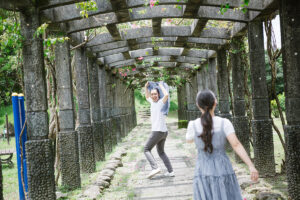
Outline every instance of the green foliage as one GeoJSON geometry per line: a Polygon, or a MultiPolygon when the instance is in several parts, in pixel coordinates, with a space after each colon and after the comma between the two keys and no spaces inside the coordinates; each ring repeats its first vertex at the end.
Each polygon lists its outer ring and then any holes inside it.
{"type": "MultiPolygon", "coordinates": [[[[277,95],[283,93],[284,91],[284,84],[283,69],[282,60],[282,56],[281,56],[277,59],[276,66],[277,73],[276,76],[276,85],[275,90],[276,88],[276,93],[277,95]]],[[[265,52],[265,56],[266,70],[266,79],[268,88],[271,88],[271,84],[272,76],[271,68],[270,66],[268,57],[267,52],[265,52]]],[[[274,97],[271,98],[274,99],[274,97]]]]}
{"type": "Polygon", "coordinates": [[[97,3],[96,4],[95,0],[91,0],[87,1],[76,3],[76,8],[81,10],[80,12],[80,16],[84,18],[88,18],[88,12],[90,11],[94,11],[98,10],[97,3]]]}
{"type": "Polygon", "coordinates": [[[13,12],[0,9],[0,105],[8,105],[10,101],[12,92],[21,92],[21,85],[22,74],[21,67],[22,59],[21,55],[22,41],[22,37],[20,31],[19,17],[13,12]]]}
{"type": "MultiPolygon", "coordinates": [[[[242,2],[239,6],[239,7],[233,9],[236,10],[240,10],[244,13],[248,12],[247,11],[247,7],[249,4],[250,0],[242,0],[242,2]]],[[[230,3],[225,3],[227,4],[222,4],[219,11],[222,15],[227,12],[230,7],[230,3]]]]}
{"type": "Polygon", "coordinates": [[[136,100],[140,102],[139,103],[143,105],[147,104],[147,100],[145,98],[143,94],[142,96],[141,90],[134,90],[134,95],[136,100]]]}
{"type": "MultiPolygon", "coordinates": [[[[271,101],[272,115],[276,118],[280,117],[279,116],[279,112],[276,102],[275,98],[274,100],[271,101]]],[[[285,94],[283,93],[278,95],[277,96],[279,100],[280,104],[280,105],[282,109],[282,111],[285,111],[285,94]]]]}
{"type": "Polygon", "coordinates": [[[34,37],[38,37],[45,33],[46,30],[49,25],[50,24],[45,23],[39,26],[34,34],[34,37]]]}
{"type": "Polygon", "coordinates": [[[5,116],[6,112],[8,115],[8,119],[9,123],[15,124],[14,123],[13,118],[13,114],[12,105],[10,105],[6,106],[0,105],[0,133],[2,133],[4,128],[6,118],[5,116]]]}
{"type": "Polygon", "coordinates": [[[188,124],[188,121],[186,120],[179,120],[178,123],[178,129],[183,128],[187,128],[188,124]]]}
{"type": "Polygon", "coordinates": [[[170,111],[174,111],[178,110],[178,106],[177,103],[172,100],[170,102],[170,106],[169,111],[172,112],[170,111]]]}

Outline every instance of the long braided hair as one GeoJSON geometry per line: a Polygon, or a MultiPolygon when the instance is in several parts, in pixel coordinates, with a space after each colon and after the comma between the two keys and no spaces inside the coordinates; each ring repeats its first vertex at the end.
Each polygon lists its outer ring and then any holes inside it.
{"type": "Polygon", "coordinates": [[[204,113],[202,113],[201,118],[201,122],[203,129],[203,131],[201,135],[199,136],[203,141],[205,145],[204,150],[206,152],[212,153],[213,151],[212,139],[213,135],[212,132],[213,122],[212,117],[210,113],[210,110],[213,109],[214,104],[216,99],[214,94],[211,90],[207,90],[207,89],[198,93],[197,96],[196,101],[198,106],[204,110],[204,113]]]}

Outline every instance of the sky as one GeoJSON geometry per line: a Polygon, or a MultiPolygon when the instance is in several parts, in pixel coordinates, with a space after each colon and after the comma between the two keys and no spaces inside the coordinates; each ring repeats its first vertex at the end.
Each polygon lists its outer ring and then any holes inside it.
{"type": "MultiPolygon", "coordinates": [[[[280,19],[278,14],[276,17],[276,18],[273,19],[272,22],[274,33],[275,35],[277,48],[281,48],[281,38],[280,23],[280,19]]],[[[265,50],[266,48],[266,35],[264,30],[264,36],[265,50]]]]}

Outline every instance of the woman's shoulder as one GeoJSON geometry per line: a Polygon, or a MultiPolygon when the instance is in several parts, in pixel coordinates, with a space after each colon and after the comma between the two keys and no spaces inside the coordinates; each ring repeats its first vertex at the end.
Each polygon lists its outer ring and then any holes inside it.
{"type": "Polygon", "coordinates": [[[218,116],[215,116],[214,118],[214,122],[216,122],[223,123],[221,122],[226,123],[231,123],[231,121],[229,119],[218,116]]]}
{"type": "Polygon", "coordinates": [[[201,123],[201,119],[199,118],[195,118],[197,119],[191,120],[189,122],[188,127],[192,128],[192,127],[196,129],[196,130],[201,129],[201,125],[202,127],[201,123]]]}

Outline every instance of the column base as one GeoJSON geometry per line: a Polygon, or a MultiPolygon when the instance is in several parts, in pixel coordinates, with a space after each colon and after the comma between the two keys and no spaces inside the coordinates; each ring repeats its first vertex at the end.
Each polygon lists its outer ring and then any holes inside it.
{"type": "Polygon", "coordinates": [[[95,160],[98,161],[103,161],[105,158],[105,153],[103,141],[103,130],[101,124],[101,122],[93,122],[92,125],[93,134],[94,140],[94,144],[95,160]]]}
{"type": "Polygon", "coordinates": [[[260,173],[261,175],[266,176],[273,176],[275,173],[274,149],[273,136],[272,125],[272,121],[268,119],[265,119],[261,120],[252,120],[253,139],[254,151],[254,162],[257,169],[260,173]]]}
{"type": "Polygon", "coordinates": [[[29,199],[34,200],[56,200],[55,187],[54,164],[53,148],[52,147],[51,140],[47,139],[43,140],[30,140],[25,143],[26,152],[26,156],[28,185],[28,191],[29,199]]]}
{"type": "Polygon", "coordinates": [[[93,133],[91,125],[81,125],[77,127],[77,131],[79,140],[79,151],[80,167],[82,172],[87,173],[91,173],[95,172],[96,168],[95,162],[94,145],[94,140],[93,133]]]}
{"type": "Polygon", "coordinates": [[[105,153],[113,151],[112,150],[112,140],[110,124],[110,119],[107,119],[102,122],[101,122],[103,126],[103,137],[104,147],[105,153]]]}
{"type": "MultiPolygon", "coordinates": [[[[233,118],[233,123],[236,135],[237,135],[237,139],[238,138],[248,154],[249,156],[250,150],[250,140],[249,142],[250,134],[250,129],[248,121],[248,117],[246,116],[236,116],[234,117],[233,118]]],[[[237,162],[241,163],[242,161],[238,155],[236,154],[235,153],[235,158],[237,162]]]]}
{"type": "Polygon", "coordinates": [[[63,132],[59,132],[58,138],[58,142],[60,159],[60,164],[62,183],[63,186],[70,190],[73,190],[81,187],[80,169],[79,158],[78,136],[76,131],[65,131],[63,132]]]}
{"type": "Polygon", "coordinates": [[[300,172],[299,174],[300,168],[300,125],[286,125],[284,128],[285,134],[287,151],[286,164],[287,173],[288,187],[288,192],[292,200],[293,199],[300,199],[300,172]]]}

